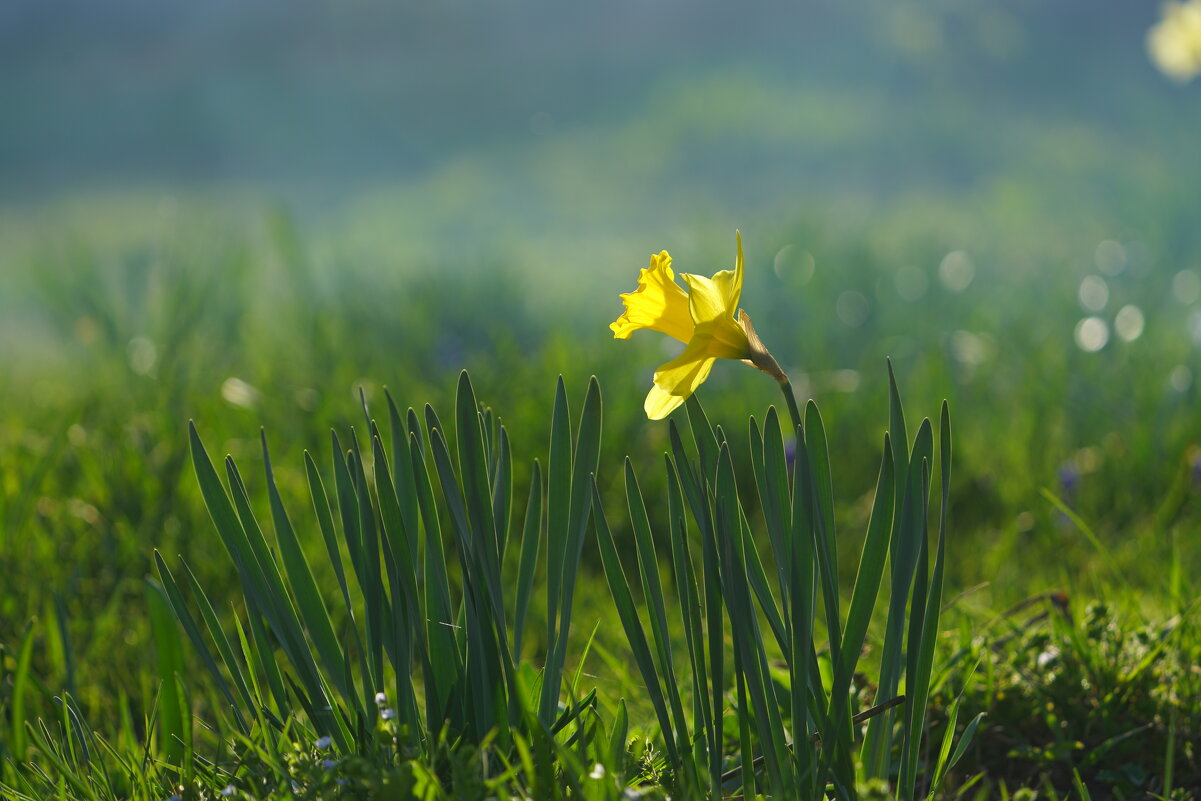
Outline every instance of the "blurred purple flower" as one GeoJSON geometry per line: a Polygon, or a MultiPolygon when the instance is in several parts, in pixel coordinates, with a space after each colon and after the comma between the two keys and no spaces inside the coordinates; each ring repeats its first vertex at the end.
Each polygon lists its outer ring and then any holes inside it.
{"type": "Polygon", "coordinates": [[[1064,500],[1069,500],[1075,493],[1079,485],[1081,474],[1080,470],[1074,461],[1067,461],[1060,466],[1058,472],[1058,477],[1060,486],[1065,496],[1064,500]]]}

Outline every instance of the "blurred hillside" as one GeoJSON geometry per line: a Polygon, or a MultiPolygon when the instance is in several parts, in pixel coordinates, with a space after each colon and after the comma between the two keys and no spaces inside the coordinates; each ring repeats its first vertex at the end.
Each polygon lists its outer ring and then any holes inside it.
{"type": "Polygon", "coordinates": [[[711,201],[737,208],[778,205],[780,199],[860,192],[885,197],[922,188],[961,188],[1027,167],[1097,167],[1095,153],[1138,143],[1149,158],[1184,146],[1181,91],[1153,71],[1142,42],[1155,14],[1151,4],[934,2],[912,3],[765,2],[746,7],[709,0],[564,5],[534,0],[497,6],[463,2],[433,4],[278,2],[147,3],[140,0],[19,0],[0,9],[0,91],[6,110],[0,137],[4,195],[12,202],[99,186],[249,186],[273,197],[326,205],[362,188],[421,181],[457,160],[482,158],[522,203],[520,162],[568,148],[583,177],[617,168],[634,198],[660,195],[662,180],[684,181],[711,201]],[[1057,153],[1030,152],[1035,133],[1064,139],[1057,153]]]}

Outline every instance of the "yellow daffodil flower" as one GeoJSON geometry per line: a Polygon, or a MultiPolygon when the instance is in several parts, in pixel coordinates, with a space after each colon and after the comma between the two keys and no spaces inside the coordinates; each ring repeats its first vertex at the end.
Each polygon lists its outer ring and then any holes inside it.
{"type": "Polygon", "coordinates": [[[687,293],[676,282],[667,250],[651,256],[649,267],[641,271],[637,288],[632,292],[620,295],[626,310],[610,327],[615,338],[626,339],[637,329],[650,329],[664,333],[686,344],[683,353],[656,369],[654,383],[643,405],[649,419],[663,419],[685,401],[708,376],[716,359],[721,358],[741,360],[771,375],[784,385],[788,380],[757,336],[746,312],[738,309],[743,281],[743,251],[739,233],[737,237],[737,255],[734,270],[722,270],[709,277],[685,273],[680,275],[688,287],[687,293]]]}
{"type": "Polygon", "coordinates": [[[1162,20],[1147,32],[1147,47],[1152,59],[1161,72],[1177,81],[1187,82],[1201,73],[1201,0],[1188,0],[1183,3],[1169,2],[1164,5],[1162,20]]]}

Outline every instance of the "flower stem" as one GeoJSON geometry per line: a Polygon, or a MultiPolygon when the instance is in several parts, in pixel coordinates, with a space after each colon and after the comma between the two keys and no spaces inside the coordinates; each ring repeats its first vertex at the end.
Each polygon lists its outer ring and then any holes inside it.
{"type": "Polygon", "coordinates": [[[778,383],[783,394],[784,394],[794,429],[802,426],[802,420],[793,389],[790,381],[786,380],[778,383]]]}

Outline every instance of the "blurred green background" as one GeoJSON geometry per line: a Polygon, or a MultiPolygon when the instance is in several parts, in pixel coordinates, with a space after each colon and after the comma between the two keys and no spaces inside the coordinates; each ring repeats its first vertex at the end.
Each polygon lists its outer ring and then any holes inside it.
{"type": "MultiPolygon", "coordinates": [[[[337,3],[20,0],[0,6],[0,579],[0,642],[13,643],[31,617],[62,624],[36,658],[46,686],[72,686],[92,709],[118,692],[149,700],[154,679],[135,670],[149,649],[141,585],[154,548],[185,555],[212,594],[234,585],[187,465],[185,421],[194,418],[211,449],[253,464],[263,425],[295,520],[307,512],[299,454],[307,447],[328,463],[328,430],[360,423],[359,388],[379,412],[386,384],[402,405],[449,405],[456,371],[469,367],[477,392],[510,426],[520,486],[534,457],[544,458],[554,378],[562,373],[577,404],[589,374],[600,376],[606,404],[602,486],[616,493],[621,458],[630,453],[651,485],[667,429],[640,412],[653,369],[673,352],[653,333],[614,343],[607,328],[652,251],[671,250],[677,270],[709,274],[732,263],[736,227],[748,249],[744,307],[802,395],[818,400],[830,431],[842,532],[857,553],[887,414],[885,357],[892,357],[911,415],[931,414],[948,397],[957,429],[949,594],[988,581],[974,602],[995,609],[1050,588],[1156,608],[1180,599],[1171,575],[1196,575],[1201,514],[1201,227],[1197,226],[1201,86],[1170,83],[1147,60],[1144,36],[1158,16],[1152,4],[929,2],[685,2],[397,4],[371,0],[337,3]],[[1111,552],[1107,557],[1042,495],[1044,487],[1077,511],[1111,552]]],[[[744,439],[745,417],[779,401],[770,380],[724,362],[699,393],[714,419],[744,439]]],[[[605,614],[600,581],[583,607],[605,614]]],[[[314,527],[301,525],[318,555],[314,527]]]]}

